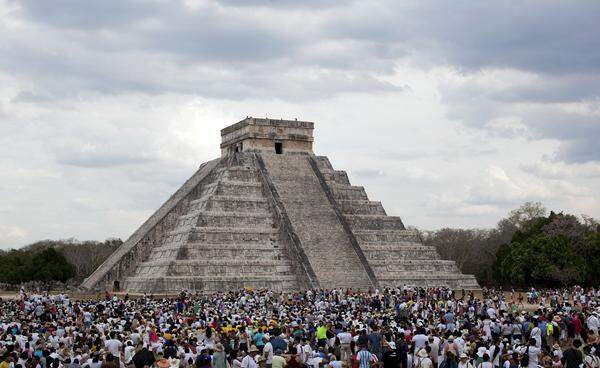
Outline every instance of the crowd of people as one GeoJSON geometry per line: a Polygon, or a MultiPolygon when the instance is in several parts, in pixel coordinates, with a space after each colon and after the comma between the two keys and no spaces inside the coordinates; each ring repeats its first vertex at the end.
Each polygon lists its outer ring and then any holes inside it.
{"type": "Polygon", "coordinates": [[[176,297],[112,295],[106,293],[103,299],[73,300],[67,295],[29,295],[23,290],[18,298],[2,300],[0,304],[0,368],[211,368],[343,368],[366,368],[378,366],[385,368],[600,368],[599,326],[600,289],[578,287],[566,289],[516,291],[485,289],[477,293],[438,288],[413,288],[404,286],[364,292],[348,290],[314,290],[284,293],[271,290],[243,290],[205,295],[183,292],[176,297]]]}

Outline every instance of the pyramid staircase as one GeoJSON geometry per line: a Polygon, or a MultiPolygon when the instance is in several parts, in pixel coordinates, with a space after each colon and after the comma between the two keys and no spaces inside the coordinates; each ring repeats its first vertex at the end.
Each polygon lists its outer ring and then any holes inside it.
{"type": "Polygon", "coordinates": [[[380,285],[445,286],[456,288],[475,289],[479,288],[475,276],[461,274],[454,261],[441,259],[435,247],[422,244],[417,232],[413,230],[407,230],[398,216],[388,216],[380,202],[370,201],[363,187],[351,185],[346,172],[334,169],[326,156],[316,156],[314,159],[317,167],[330,190],[338,207],[356,240],[364,253],[380,285]]]}
{"type": "Polygon", "coordinates": [[[125,280],[125,289],[136,292],[195,290],[213,291],[235,289],[246,287],[285,290],[298,288],[290,255],[280,237],[280,230],[274,221],[271,207],[265,195],[253,155],[240,153],[214,169],[195,197],[190,199],[185,210],[177,218],[172,229],[166,233],[158,244],[152,248],[145,260],[139,264],[132,275],[125,280]]]}

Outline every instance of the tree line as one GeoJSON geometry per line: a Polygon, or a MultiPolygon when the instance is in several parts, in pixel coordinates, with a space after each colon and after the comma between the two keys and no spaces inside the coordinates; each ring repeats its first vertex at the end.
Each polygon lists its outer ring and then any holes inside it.
{"type": "Polygon", "coordinates": [[[0,275],[0,282],[13,285],[33,281],[40,281],[44,282],[55,281],[65,282],[69,280],[79,282],[88,276],[111,254],[123,243],[120,239],[108,239],[103,242],[93,241],[79,241],[75,239],[65,240],[45,240],[34,243],[19,249],[15,249],[0,252],[0,267],[3,271],[0,275]]]}
{"type": "MultiPolygon", "coordinates": [[[[424,244],[435,246],[443,258],[454,260],[462,273],[474,274],[481,285],[500,285],[520,287],[541,286],[562,286],[575,284],[600,285],[600,223],[595,219],[585,216],[579,217],[569,214],[550,212],[541,204],[528,202],[511,212],[492,229],[466,229],[446,228],[435,231],[420,231],[424,244]]],[[[17,250],[0,251],[0,283],[17,284],[30,281],[73,281],[79,283],[93,272],[111,254],[123,243],[120,239],[108,239],[103,242],[68,240],[43,240],[17,250]]]]}
{"type": "Polygon", "coordinates": [[[537,286],[548,287],[564,286],[573,284],[596,285],[600,282],[600,225],[598,221],[588,216],[579,217],[569,214],[550,212],[540,203],[528,202],[511,212],[492,229],[455,229],[447,228],[436,231],[422,232],[423,241],[427,244],[435,246],[443,258],[455,260],[461,272],[475,275],[481,285],[499,285],[521,287],[537,286]]]}

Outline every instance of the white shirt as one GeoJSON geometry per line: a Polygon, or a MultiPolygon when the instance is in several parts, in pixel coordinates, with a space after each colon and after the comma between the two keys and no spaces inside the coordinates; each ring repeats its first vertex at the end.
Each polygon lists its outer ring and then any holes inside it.
{"type": "Polygon", "coordinates": [[[249,354],[242,359],[241,366],[243,368],[258,368],[259,366],[256,362],[254,358],[249,354]]]}
{"type": "Polygon", "coordinates": [[[541,350],[540,348],[534,346],[530,346],[528,347],[529,357],[529,363],[528,367],[531,368],[536,368],[538,364],[538,358],[540,354],[541,350]]]}
{"type": "Polygon", "coordinates": [[[266,356],[266,359],[265,363],[268,364],[272,364],[273,354],[273,347],[270,341],[266,343],[263,348],[263,355],[266,356]]]}
{"type": "Polygon", "coordinates": [[[337,336],[339,339],[341,344],[350,344],[352,339],[352,337],[351,333],[347,332],[341,332],[337,334],[337,336]]]}
{"type": "Polygon", "coordinates": [[[122,344],[119,340],[115,339],[110,339],[105,342],[105,346],[111,354],[115,356],[116,357],[120,357],[120,349],[122,345],[122,344]]]}
{"type": "Polygon", "coordinates": [[[413,342],[415,347],[415,351],[417,351],[421,348],[425,347],[426,342],[428,341],[428,337],[426,335],[422,334],[416,334],[418,335],[414,335],[412,339],[413,342]]]}

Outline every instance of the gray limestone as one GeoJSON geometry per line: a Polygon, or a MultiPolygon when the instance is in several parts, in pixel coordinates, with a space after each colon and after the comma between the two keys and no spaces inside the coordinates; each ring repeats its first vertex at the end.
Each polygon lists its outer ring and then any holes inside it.
{"type": "Polygon", "coordinates": [[[184,289],[208,292],[246,287],[285,290],[313,288],[353,288],[364,289],[389,285],[447,286],[470,289],[479,288],[474,276],[461,274],[454,261],[441,260],[435,248],[423,245],[416,232],[405,228],[398,216],[388,216],[380,202],[370,201],[363,187],[351,185],[346,172],[334,169],[327,158],[312,154],[313,123],[307,122],[248,118],[223,130],[222,157],[204,164],[178,191],[81,285],[93,289],[111,289],[117,287],[131,292],[174,293],[184,289]]]}

